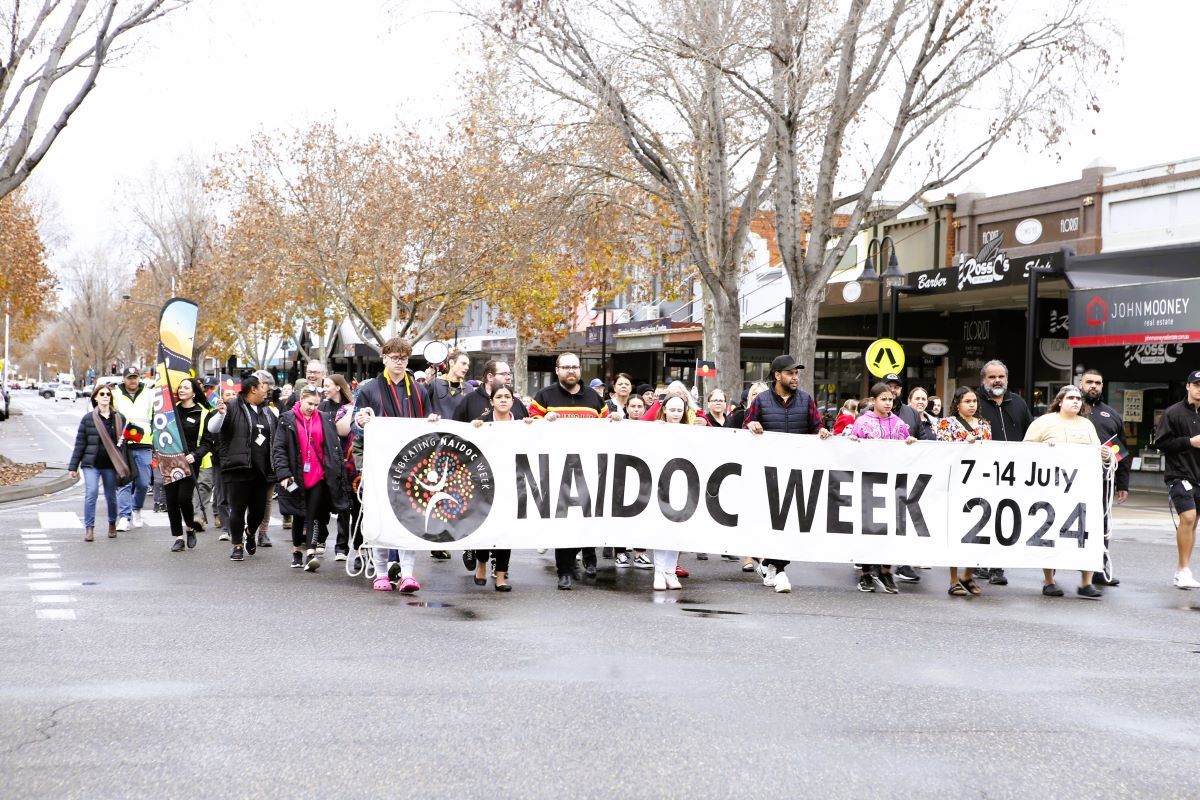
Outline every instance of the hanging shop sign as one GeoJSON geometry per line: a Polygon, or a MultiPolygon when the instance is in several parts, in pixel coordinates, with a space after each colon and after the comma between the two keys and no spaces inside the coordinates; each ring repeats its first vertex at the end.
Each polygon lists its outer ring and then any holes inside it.
{"type": "Polygon", "coordinates": [[[1072,347],[1161,344],[1200,341],[1200,277],[1096,289],[1072,290],[1069,299],[1069,315],[1070,343],[1072,347]]]}
{"type": "Polygon", "coordinates": [[[918,293],[933,294],[953,293],[1026,283],[1031,270],[1062,272],[1062,252],[1010,258],[1002,248],[1004,237],[1000,236],[987,242],[974,257],[960,255],[958,265],[950,268],[934,269],[912,273],[907,277],[918,293]]]}

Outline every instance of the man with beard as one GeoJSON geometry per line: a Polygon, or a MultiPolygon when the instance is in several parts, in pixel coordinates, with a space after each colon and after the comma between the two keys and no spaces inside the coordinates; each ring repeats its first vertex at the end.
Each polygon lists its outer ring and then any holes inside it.
{"type": "MultiPolygon", "coordinates": [[[[1028,406],[1024,399],[1008,390],[1009,371],[1003,361],[993,360],[986,363],[981,370],[982,385],[979,390],[979,416],[989,422],[993,441],[1023,441],[1026,432],[1033,420],[1028,406]]],[[[1008,581],[1002,568],[977,568],[974,573],[981,578],[987,578],[991,585],[1007,585],[1008,581]]]]}
{"type": "MultiPolygon", "coordinates": [[[[557,382],[540,390],[535,396],[529,410],[530,416],[543,418],[550,421],[562,418],[597,419],[608,417],[608,408],[596,392],[580,383],[581,366],[578,356],[572,353],[561,353],[556,360],[557,382]]],[[[555,556],[559,590],[571,590],[574,572],[574,561],[581,548],[556,548],[555,556]]],[[[584,571],[586,578],[595,578],[597,561],[595,548],[582,548],[584,571]]]]}
{"type": "MultiPolygon", "coordinates": [[[[765,431],[799,434],[818,434],[823,440],[831,434],[823,427],[822,419],[815,401],[810,394],[799,388],[799,370],[804,368],[794,357],[785,354],[774,359],[769,369],[774,381],[772,388],[758,394],[746,409],[743,427],[755,434],[761,434],[765,431]]],[[[790,561],[765,559],[762,562],[763,584],[778,593],[791,593],[790,581],[785,571],[790,561]]]]}
{"type": "MultiPolygon", "coordinates": [[[[1114,483],[1115,500],[1119,505],[1127,500],[1130,476],[1130,466],[1127,448],[1124,439],[1124,423],[1119,413],[1101,399],[1104,387],[1104,378],[1096,368],[1084,370],[1076,382],[1083,396],[1083,408],[1080,415],[1086,416],[1093,424],[1101,442],[1108,446],[1115,446],[1118,458],[1114,483]]],[[[1109,544],[1111,521],[1109,517],[1109,509],[1106,504],[1104,518],[1105,524],[1104,539],[1106,548],[1105,559],[1105,569],[1094,574],[1092,584],[1099,586],[1117,586],[1121,582],[1112,575],[1107,550],[1109,544]]]]}

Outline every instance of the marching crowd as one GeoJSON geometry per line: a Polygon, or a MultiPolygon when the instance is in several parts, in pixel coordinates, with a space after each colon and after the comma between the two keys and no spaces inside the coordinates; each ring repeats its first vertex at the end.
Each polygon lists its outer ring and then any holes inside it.
{"type": "MultiPolygon", "coordinates": [[[[752,384],[735,403],[719,388],[701,399],[679,381],[655,388],[621,372],[608,387],[597,378],[584,386],[578,356],[566,352],[556,358],[556,381],[527,398],[514,394],[509,364],[489,360],[479,381],[468,380],[471,364],[467,353],[452,351],[440,376],[408,369],[412,346],[398,337],[383,344],[383,373],[355,387],[317,361],[309,361],[302,386],[280,388],[265,370],[242,375],[240,383],[184,379],[176,389],[175,410],[192,475],[161,486],[174,552],[187,552],[210,523],[231,543],[230,560],[238,562],[273,544],[267,531],[273,499],[292,536],[292,568],[316,573],[324,558],[331,526],[336,526],[333,557],[353,575],[366,574],[376,591],[418,592],[417,551],[362,547],[358,488],[365,431],[375,417],[449,419],[479,425],[586,417],[732,428],[855,440],[939,441],[972,447],[991,440],[1090,444],[1101,459],[1117,461],[1111,501],[1123,503],[1128,495],[1129,473],[1120,414],[1101,400],[1105,380],[1097,370],[1088,370],[1058,392],[1045,414],[1034,419],[1026,402],[1008,389],[1008,367],[996,360],[982,367],[980,388],[959,387],[945,406],[920,386],[903,393],[901,378],[889,374],[862,399],[847,401],[830,425],[799,383],[800,364],[789,354],[774,359],[766,380],[752,384]]],[[[144,524],[141,512],[155,472],[150,432],[155,391],[131,367],[118,385],[98,384],[91,397],[92,410],[81,419],[69,468],[73,477],[83,473],[85,541],[94,542],[98,491],[105,490],[109,539],[144,524]]],[[[1200,492],[1200,369],[1186,377],[1186,398],[1165,411],[1153,444],[1165,454],[1169,501],[1178,518],[1175,587],[1200,589],[1190,570],[1200,492]]],[[[603,548],[616,567],[652,570],[654,591],[678,590],[688,574],[675,551],[603,548]]],[[[912,565],[856,564],[858,590],[898,594],[898,584],[922,580],[912,565]]],[[[462,559],[477,585],[486,586],[490,564],[494,590],[507,593],[510,550],[464,551],[462,559]]],[[[580,565],[585,577],[595,577],[598,563],[596,548],[564,548],[554,551],[559,589],[571,589],[580,565]]],[[[750,556],[721,556],[760,576],[764,585],[780,593],[791,592],[787,561],[750,556]]],[[[1008,582],[1003,569],[950,568],[948,594],[959,598],[983,593],[975,579],[1002,587],[1008,582]]],[[[1082,572],[1076,594],[1093,600],[1119,581],[1108,571],[1082,572]]],[[[1042,594],[1063,597],[1052,570],[1044,570],[1042,594]]],[[[432,551],[433,559],[450,559],[447,551],[432,551]]]]}

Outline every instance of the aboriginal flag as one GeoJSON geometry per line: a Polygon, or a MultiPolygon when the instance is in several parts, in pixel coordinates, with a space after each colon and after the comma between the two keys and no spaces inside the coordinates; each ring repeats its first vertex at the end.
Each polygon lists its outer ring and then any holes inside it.
{"type": "Polygon", "coordinates": [[[696,365],[696,376],[703,378],[711,378],[717,376],[717,369],[714,361],[697,360],[696,365]]]}

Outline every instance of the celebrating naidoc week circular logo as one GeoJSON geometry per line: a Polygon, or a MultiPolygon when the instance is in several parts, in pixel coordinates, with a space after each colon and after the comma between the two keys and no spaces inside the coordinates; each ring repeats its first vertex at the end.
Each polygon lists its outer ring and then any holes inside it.
{"type": "Polygon", "coordinates": [[[478,446],[453,434],[442,432],[432,432],[413,440],[403,447],[390,466],[388,481],[389,500],[396,517],[406,530],[430,542],[442,543],[459,541],[478,528],[490,512],[494,496],[494,476],[489,463],[478,446]]]}

